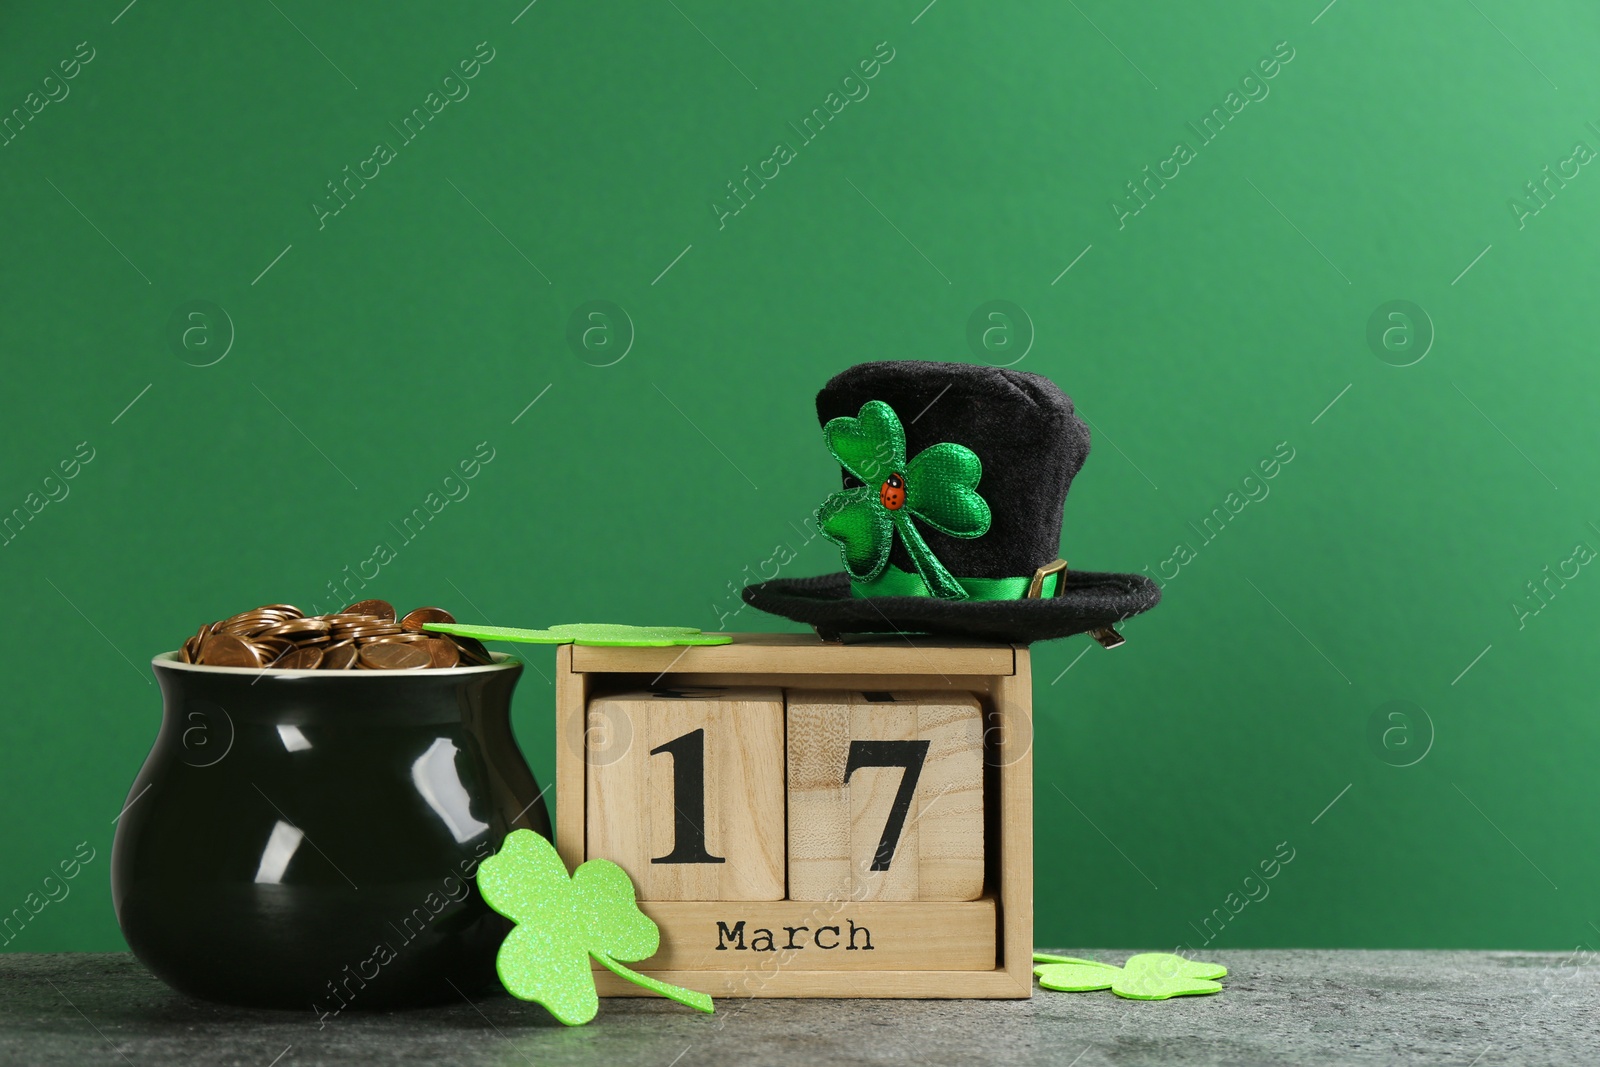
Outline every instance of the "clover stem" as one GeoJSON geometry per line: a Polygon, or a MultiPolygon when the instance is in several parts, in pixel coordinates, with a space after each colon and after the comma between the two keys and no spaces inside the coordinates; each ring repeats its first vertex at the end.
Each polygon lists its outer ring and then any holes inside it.
{"type": "Polygon", "coordinates": [[[704,1013],[714,1013],[713,1001],[709,995],[657,980],[634,971],[615,960],[604,952],[595,951],[590,953],[600,963],[619,976],[663,996],[704,1013]]]}
{"type": "Polygon", "coordinates": [[[925,543],[907,514],[902,510],[889,511],[890,517],[898,530],[917,570],[933,595],[940,598],[960,600],[968,598],[967,592],[950,574],[925,543]]]}

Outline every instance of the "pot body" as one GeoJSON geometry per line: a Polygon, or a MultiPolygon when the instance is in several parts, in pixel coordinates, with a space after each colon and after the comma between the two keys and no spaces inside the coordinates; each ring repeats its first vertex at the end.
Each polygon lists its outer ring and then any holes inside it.
{"type": "Polygon", "coordinates": [[[510,924],[484,904],[472,876],[509,831],[523,827],[550,836],[549,814],[511,732],[508,708],[523,665],[502,656],[490,666],[420,671],[250,671],[181,664],[169,653],[153,661],[165,700],[161,730],[119,817],[111,859],[113,898],[121,930],[136,956],[163,981],[189,995],[243,1005],[310,1010],[320,1014],[445,1002],[495,986],[494,957],[510,924]]]}

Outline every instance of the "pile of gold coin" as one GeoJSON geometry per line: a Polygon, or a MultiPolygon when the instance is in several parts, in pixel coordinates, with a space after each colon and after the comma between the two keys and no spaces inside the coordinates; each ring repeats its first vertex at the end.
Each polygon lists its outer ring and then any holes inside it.
{"type": "Polygon", "coordinates": [[[371,599],[357,602],[334,614],[307,616],[294,605],[278,604],[262,606],[204,626],[184,643],[178,655],[183,663],[246,668],[342,670],[346,669],[401,670],[483,665],[493,662],[486,648],[475,639],[424,631],[424,623],[454,623],[454,616],[439,607],[421,607],[398,619],[395,608],[384,600],[371,599]]]}

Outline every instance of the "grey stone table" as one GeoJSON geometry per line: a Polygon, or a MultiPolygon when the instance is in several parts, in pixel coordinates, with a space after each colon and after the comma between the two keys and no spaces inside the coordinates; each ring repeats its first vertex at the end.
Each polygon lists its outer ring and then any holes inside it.
{"type": "MultiPolygon", "coordinates": [[[[1231,969],[1222,994],[1154,1002],[1124,1001],[1107,992],[1063,994],[1037,990],[1030,1001],[719,1001],[717,1013],[706,1017],[660,999],[610,999],[588,1027],[563,1027],[535,1005],[500,997],[399,1014],[347,1013],[320,1027],[314,1015],[237,1009],[196,1001],[170,991],[128,955],[0,955],[0,1064],[230,1064],[245,1067],[302,1067],[312,1064],[648,1065],[976,1064],[1051,1064],[1060,1067],[1157,1064],[1436,1064],[1473,1065],[1600,1064],[1600,971],[1591,955],[1494,952],[1219,951],[1206,955],[1231,969]]],[[[1117,963],[1128,953],[1061,950],[1117,963]]]]}

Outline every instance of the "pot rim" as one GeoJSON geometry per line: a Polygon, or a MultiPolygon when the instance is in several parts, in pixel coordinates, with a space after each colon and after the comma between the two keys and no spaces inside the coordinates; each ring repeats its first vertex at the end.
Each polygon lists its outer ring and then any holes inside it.
{"type": "Polygon", "coordinates": [[[226,667],[185,663],[178,659],[178,652],[174,650],[158,654],[150,660],[153,667],[203,674],[235,676],[332,679],[339,678],[365,678],[370,679],[406,677],[439,678],[501,671],[522,667],[523,661],[501,652],[490,652],[495,661],[491,664],[445,668],[422,668],[406,670],[369,670],[352,668],[343,670],[226,667]]]}

